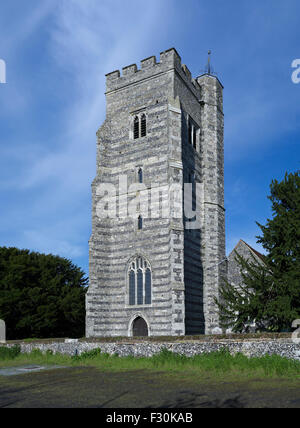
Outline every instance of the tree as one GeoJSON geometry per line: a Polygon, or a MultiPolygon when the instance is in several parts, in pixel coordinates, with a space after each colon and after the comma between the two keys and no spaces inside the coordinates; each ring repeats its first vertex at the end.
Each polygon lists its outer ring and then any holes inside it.
{"type": "Polygon", "coordinates": [[[68,337],[83,337],[85,329],[85,297],[88,281],[83,271],[69,260],[57,256],[41,254],[27,250],[20,250],[16,248],[9,248],[1,247],[0,252],[0,318],[6,321],[8,339],[41,338],[68,337]]]}
{"type": "Polygon", "coordinates": [[[286,174],[284,180],[280,182],[273,180],[270,187],[271,193],[268,198],[271,202],[273,218],[268,220],[265,226],[257,223],[263,234],[257,238],[267,252],[263,265],[258,265],[255,260],[246,260],[237,254],[237,260],[241,268],[243,284],[239,289],[225,281],[220,291],[220,299],[217,303],[221,314],[221,322],[224,327],[233,326],[233,330],[238,332],[246,330],[249,324],[255,322],[259,329],[264,329],[275,331],[290,330],[294,320],[300,317],[300,179],[299,172],[292,174],[286,174]]]}

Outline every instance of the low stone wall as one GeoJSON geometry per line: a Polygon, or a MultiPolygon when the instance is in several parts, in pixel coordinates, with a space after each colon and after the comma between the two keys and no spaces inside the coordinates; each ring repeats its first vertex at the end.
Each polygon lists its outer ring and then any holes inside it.
{"type": "MultiPolygon", "coordinates": [[[[36,349],[38,349],[43,352],[50,350],[54,353],[60,353],[70,355],[74,355],[100,348],[102,352],[110,354],[117,354],[121,357],[129,356],[140,357],[150,357],[158,353],[163,349],[167,349],[173,352],[185,355],[190,357],[195,355],[217,351],[226,348],[232,354],[241,353],[249,357],[256,357],[275,354],[286,358],[300,360],[300,345],[292,342],[292,340],[282,339],[274,340],[242,340],[244,341],[222,340],[209,342],[189,341],[178,343],[167,342],[163,343],[153,343],[145,341],[138,343],[103,343],[87,341],[66,340],[65,342],[25,343],[24,342],[18,343],[21,347],[22,353],[28,353],[36,349]]],[[[3,346],[11,347],[15,345],[11,343],[3,346]]]]}

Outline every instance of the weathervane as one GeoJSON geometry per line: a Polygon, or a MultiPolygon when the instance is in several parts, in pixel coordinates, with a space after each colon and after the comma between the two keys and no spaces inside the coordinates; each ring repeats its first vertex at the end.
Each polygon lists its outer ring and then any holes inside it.
{"type": "Polygon", "coordinates": [[[210,76],[211,74],[211,50],[209,50],[208,53],[208,59],[207,68],[207,72],[210,76]]]}
{"type": "Polygon", "coordinates": [[[215,73],[213,68],[211,64],[211,56],[212,52],[210,49],[208,52],[208,59],[207,64],[204,70],[200,70],[206,74],[211,75],[216,75],[216,73],[215,73]]]}

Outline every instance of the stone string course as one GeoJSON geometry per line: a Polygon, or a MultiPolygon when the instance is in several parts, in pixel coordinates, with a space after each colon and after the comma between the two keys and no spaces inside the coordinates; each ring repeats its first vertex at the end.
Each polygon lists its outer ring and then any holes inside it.
{"type": "MultiPolygon", "coordinates": [[[[50,350],[55,353],[74,355],[100,348],[103,353],[107,353],[111,355],[117,354],[121,357],[131,356],[138,357],[150,357],[160,352],[164,349],[190,357],[196,355],[218,351],[225,348],[229,350],[231,354],[241,353],[249,357],[259,357],[267,354],[272,355],[274,354],[291,359],[300,360],[300,345],[292,342],[290,339],[279,339],[275,340],[254,340],[248,341],[216,340],[212,342],[194,342],[174,343],[170,342],[164,343],[152,343],[147,341],[139,343],[106,343],[87,341],[72,341],[69,343],[64,342],[42,343],[20,343],[22,353],[28,353],[36,349],[38,349],[43,352],[50,350]]],[[[5,345],[11,348],[14,344],[5,345]]]]}

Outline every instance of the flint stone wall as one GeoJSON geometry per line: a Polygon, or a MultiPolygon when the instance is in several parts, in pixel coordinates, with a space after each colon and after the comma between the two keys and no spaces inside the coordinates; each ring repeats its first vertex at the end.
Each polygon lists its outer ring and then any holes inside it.
{"type": "MultiPolygon", "coordinates": [[[[276,355],[300,361],[300,345],[295,343],[290,339],[279,339],[275,340],[262,340],[240,341],[217,340],[212,342],[158,343],[145,342],[137,343],[108,343],[75,341],[65,342],[41,343],[20,343],[22,353],[28,353],[36,349],[38,349],[43,352],[50,350],[54,353],[58,353],[70,355],[81,354],[85,352],[100,348],[103,353],[107,353],[111,355],[117,354],[121,357],[131,356],[138,357],[150,357],[160,352],[164,349],[190,357],[197,355],[219,351],[224,348],[228,349],[231,354],[241,353],[249,357],[259,357],[265,355],[276,355]]],[[[4,346],[11,347],[15,345],[11,343],[4,346]]]]}

